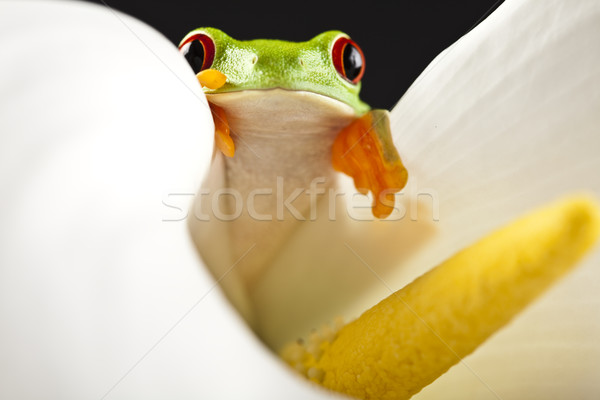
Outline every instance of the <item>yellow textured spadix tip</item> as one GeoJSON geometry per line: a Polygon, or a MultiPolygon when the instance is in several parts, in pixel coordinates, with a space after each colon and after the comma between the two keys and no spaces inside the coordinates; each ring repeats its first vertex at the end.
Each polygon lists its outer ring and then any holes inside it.
{"type": "Polygon", "coordinates": [[[592,247],[600,232],[600,215],[598,203],[586,197],[572,197],[534,212],[472,245],[367,311],[358,319],[342,328],[335,339],[322,345],[322,354],[319,358],[305,357],[305,365],[316,381],[329,388],[362,399],[407,399],[430,383],[471,352],[512,318],[567,271],[592,247]]]}
{"type": "Polygon", "coordinates": [[[196,76],[198,80],[202,87],[206,87],[210,89],[217,89],[221,87],[225,84],[227,79],[226,75],[217,70],[213,69],[207,69],[199,72],[196,76]]]}

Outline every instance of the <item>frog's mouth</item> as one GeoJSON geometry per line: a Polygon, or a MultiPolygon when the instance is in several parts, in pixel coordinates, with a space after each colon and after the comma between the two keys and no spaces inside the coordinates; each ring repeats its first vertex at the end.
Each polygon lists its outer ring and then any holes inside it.
{"type": "Polygon", "coordinates": [[[228,79],[227,75],[216,69],[206,69],[196,73],[196,78],[204,90],[209,102],[213,105],[220,105],[214,99],[218,98],[225,93],[252,92],[265,93],[274,94],[276,89],[290,93],[303,93],[304,99],[308,98],[314,102],[326,102],[334,104],[340,114],[352,114],[354,118],[359,117],[369,110],[368,106],[363,110],[359,110],[351,104],[345,101],[321,92],[317,90],[312,90],[308,88],[292,88],[284,86],[279,86],[275,83],[273,86],[262,88],[239,88],[237,89],[225,88],[228,79]]]}
{"type": "MultiPolygon", "coordinates": [[[[223,95],[227,93],[246,93],[250,92],[267,93],[270,95],[279,94],[285,100],[292,97],[289,93],[297,93],[302,95],[304,100],[308,99],[314,102],[330,103],[337,110],[336,114],[352,114],[353,118],[359,116],[355,110],[347,103],[321,93],[308,90],[301,90],[275,86],[262,89],[241,89],[223,92],[224,91],[214,92],[222,88],[227,82],[227,76],[221,72],[215,69],[207,69],[199,72],[196,76],[203,89],[210,89],[205,92],[210,103],[221,107],[227,107],[224,100],[215,100],[219,98],[229,97],[223,95]],[[287,93],[287,95],[281,93],[287,93]]],[[[236,97],[239,101],[242,97],[236,97]]]]}

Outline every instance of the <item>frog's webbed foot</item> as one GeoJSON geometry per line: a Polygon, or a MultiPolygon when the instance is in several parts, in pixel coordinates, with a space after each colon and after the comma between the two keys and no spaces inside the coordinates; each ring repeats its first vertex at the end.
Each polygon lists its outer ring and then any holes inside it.
{"type": "MultiPolygon", "coordinates": [[[[223,109],[215,105],[211,104],[210,105],[215,127],[215,144],[220,151],[225,155],[229,157],[233,157],[235,150],[235,146],[230,135],[230,130],[226,115],[223,109]]],[[[226,75],[215,69],[206,69],[199,72],[196,76],[201,86],[211,89],[217,89],[221,87],[225,84],[227,79],[226,75]]]]}
{"type": "Polygon", "coordinates": [[[334,142],[332,152],[332,160],[334,169],[342,172],[353,178],[355,186],[360,193],[365,194],[370,190],[373,194],[374,198],[372,210],[374,216],[378,218],[386,218],[394,209],[395,198],[394,193],[399,191],[405,186],[408,179],[408,174],[393,143],[389,120],[389,113],[385,110],[371,110],[342,130],[334,142]]]}
{"type": "Polygon", "coordinates": [[[214,135],[215,144],[222,153],[228,157],[233,157],[235,152],[235,145],[230,135],[230,130],[226,115],[223,109],[210,103],[210,106],[213,117],[215,128],[215,137],[214,135]]]}
{"type": "Polygon", "coordinates": [[[198,80],[202,87],[206,87],[210,89],[217,89],[223,86],[226,82],[227,76],[219,71],[214,69],[206,69],[197,73],[196,76],[198,80]]]}

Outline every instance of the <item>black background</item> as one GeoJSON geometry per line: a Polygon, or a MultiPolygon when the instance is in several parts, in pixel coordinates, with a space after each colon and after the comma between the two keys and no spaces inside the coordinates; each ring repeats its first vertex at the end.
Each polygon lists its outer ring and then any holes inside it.
{"type": "Polygon", "coordinates": [[[375,108],[391,108],[421,72],[435,56],[475,26],[501,4],[503,0],[451,1],[446,0],[376,1],[366,0],[354,3],[349,1],[321,2],[305,1],[269,3],[256,1],[237,2],[224,0],[89,0],[132,15],[154,27],[176,44],[191,30],[203,26],[217,27],[236,39],[249,39],[266,38],[299,41],[307,40],[326,30],[337,29],[348,33],[361,47],[366,57],[366,72],[362,82],[361,98],[375,108]]]}

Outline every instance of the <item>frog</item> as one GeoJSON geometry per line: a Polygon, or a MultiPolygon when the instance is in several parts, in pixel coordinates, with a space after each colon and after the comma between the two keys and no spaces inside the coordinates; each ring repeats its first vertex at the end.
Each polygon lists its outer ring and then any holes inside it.
{"type": "Polygon", "coordinates": [[[358,192],[373,195],[372,212],[376,218],[386,218],[394,210],[395,194],[407,185],[408,175],[393,141],[388,110],[372,108],[360,99],[359,94],[365,70],[365,56],[359,45],[343,32],[334,30],[324,32],[305,42],[294,42],[272,39],[236,40],[217,28],[206,27],[196,29],[187,34],[179,44],[179,49],[190,65],[208,100],[215,125],[214,145],[228,160],[224,161],[232,187],[246,187],[245,193],[250,193],[253,187],[265,187],[260,175],[272,177],[274,171],[298,187],[307,187],[316,175],[324,174],[329,162],[333,169],[351,177],[358,192]],[[262,158],[267,160],[258,167],[256,160],[262,158]],[[251,151],[240,152],[239,147],[245,147],[251,151]]]}

